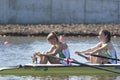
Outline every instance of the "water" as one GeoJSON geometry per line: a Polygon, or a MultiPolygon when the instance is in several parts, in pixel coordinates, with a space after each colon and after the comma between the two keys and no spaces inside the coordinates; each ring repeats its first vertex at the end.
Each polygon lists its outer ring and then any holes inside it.
{"type": "MultiPolygon", "coordinates": [[[[42,52],[40,51],[45,51],[49,49],[51,45],[46,41],[45,37],[3,37],[5,38],[1,37],[0,38],[0,67],[8,66],[12,66],[20,64],[24,65],[24,64],[28,63],[32,63],[31,56],[34,52],[38,51],[42,52]],[[7,41],[10,43],[7,45],[5,45],[4,42],[7,41]]],[[[95,44],[99,42],[100,41],[96,38],[84,38],[78,37],[80,38],[72,37],[67,37],[66,39],[65,37],[65,41],[68,45],[71,53],[71,58],[77,59],[79,61],[84,62],[88,62],[85,59],[81,58],[75,54],[73,53],[77,50],[81,50],[80,51],[90,47],[95,46],[95,44]]],[[[5,76],[0,76],[0,80],[53,80],[51,79],[56,80],[77,80],[75,79],[84,80],[101,80],[103,79],[100,79],[104,77],[99,77],[99,78],[95,76],[62,76],[62,78],[58,76],[59,77],[55,76],[45,76],[41,77],[25,76],[19,76],[7,75],[5,76]]],[[[116,50],[118,54],[118,58],[120,55],[120,38],[113,38],[112,40],[116,50]]],[[[111,76],[113,77],[104,76],[105,80],[119,80],[120,78],[120,76],[111,76]]]]}
{"type": "Polygon", "coordinates": [[[39,77],[27,76],[16,76],[12,75],[10,76],[0,76],[0,80],[120,80],[120,77],[112,76],[102,76],[104,75],[100,76],[43,76],[39,77]]]}

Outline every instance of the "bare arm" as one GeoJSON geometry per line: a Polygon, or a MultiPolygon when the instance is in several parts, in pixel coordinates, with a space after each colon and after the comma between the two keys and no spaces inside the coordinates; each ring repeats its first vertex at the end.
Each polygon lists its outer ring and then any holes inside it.
{"type": "Polygon", "coordinates": [[[101,47],[101,42],[99,43],[95,46],[84,51],[82,51],[83,53],[90,52],[91,52],[101,47]]]}
{"type": "Polygon", "coordinates": [[[51,53],[55,50],[55,46],[53,44],[52,46],[47,52],[47,53],[51,53]]]}
{"type": "Polygon", "coordinates": [[[57,48],[55,48],[54,52],[50,53],[51,55],[55,55],[59,54],[62,50],[67,48],[68,47],[67,44],[62,44],[64,43],[60,44],[61,45],[57,46],[57,48]]]}
{"type": "Polygon", "coordinates": [[[88,52],[91,52],[99,48],[101,44],[102,43],[98,43],[97,45],[93,47],[80,52],[81,51],[76,51],[75,53],[79,54],[80,53],[84,53],[84,54],[88,52]]]}
{"type": "Polygon", "coordinates": [[[108,44],[105,44],[105,45],[94,50],[89,53],[92,54],[102,51],[103,49],[107,49],[108,44]]]}

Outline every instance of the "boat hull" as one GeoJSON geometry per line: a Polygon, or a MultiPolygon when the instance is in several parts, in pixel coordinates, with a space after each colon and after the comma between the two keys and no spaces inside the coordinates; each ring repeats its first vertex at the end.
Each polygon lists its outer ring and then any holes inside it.
{"type": "MultiPolygon", "coordinates": [[[[36,76],[53,75],[59,75],[57,76],[64,75],[104,75],[102,74],[109,75],[113,75],[111,76],[116,75],[120,75],[118,74],[117,74],[110,72],[98,69],[92,68],[87,66],[81,65],[69,65],[53,64],[54,65],[46,64],[48,65],[44,64],[40,65],[42,64],[27,64],[21,68],[16,68],[4,70],[0,72],[0,75],[25,75],[23,76],[28,75],[36,76]]],[[[117,68],[116,70],[116,67],[119,67],[120,65],[108,65],[110,64],[102,65],[97,65],[99,64],[94,65],[90,64],[93,66],[100,66],[107,69],[118,71],[120,72],[120,69],[117,68]]]]}

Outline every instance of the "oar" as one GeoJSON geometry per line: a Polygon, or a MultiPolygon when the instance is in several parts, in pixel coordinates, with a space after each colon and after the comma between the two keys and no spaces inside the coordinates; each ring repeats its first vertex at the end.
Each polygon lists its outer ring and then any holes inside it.
{"type": "Polygon", "coordinates": [[[120,72],[119,72],[112,70],[100,67],[96,66],[94,66],[87,64],[79,62],[78,61],[73,59],[73,63],[84,65],[89,67],[98,69],[110,72],[118,74],[120,74],[120,72]]]}
{"type": "MultiPolygon", "coordinates": [[[[94,68],[106,71],[118,74],[120,74],[120,72],[119,72],[112,70],[100,67],[87,64],[76,61],[78,60],[73,59],[69,59],[66,61],[71,61],[73,63],[79,64],[93,68],[94,68]]],[[[64,60],[64,58],[58,58],[58,57],[46,54],[41,54],[44,56],[57,59],[62,60],[64,60]]]]}
{"type": "Polygon", "coordinates": [[[84,58],[89,61],[90,61],[90,57],[88,57],[82,54],[77,54],[80,56],[84,58]]]}
{"type": "Polygon", "coordinates": [[[99,55],[91,54],[85,54],[87,55],[91,55],[91,56],[103,58],[108,59],[120,61],[120,59],[118,59],[110,57],[103,56],[99,55]]]}

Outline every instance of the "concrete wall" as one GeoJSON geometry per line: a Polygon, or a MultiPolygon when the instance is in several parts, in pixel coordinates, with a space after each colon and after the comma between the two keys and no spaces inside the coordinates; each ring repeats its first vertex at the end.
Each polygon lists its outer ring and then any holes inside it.
{"type": "Polygon", "coordinates": [[[45,24],[62,23],[120,23],[120,0],[0,0],[0,23],[3,24],[45,24]]]}

